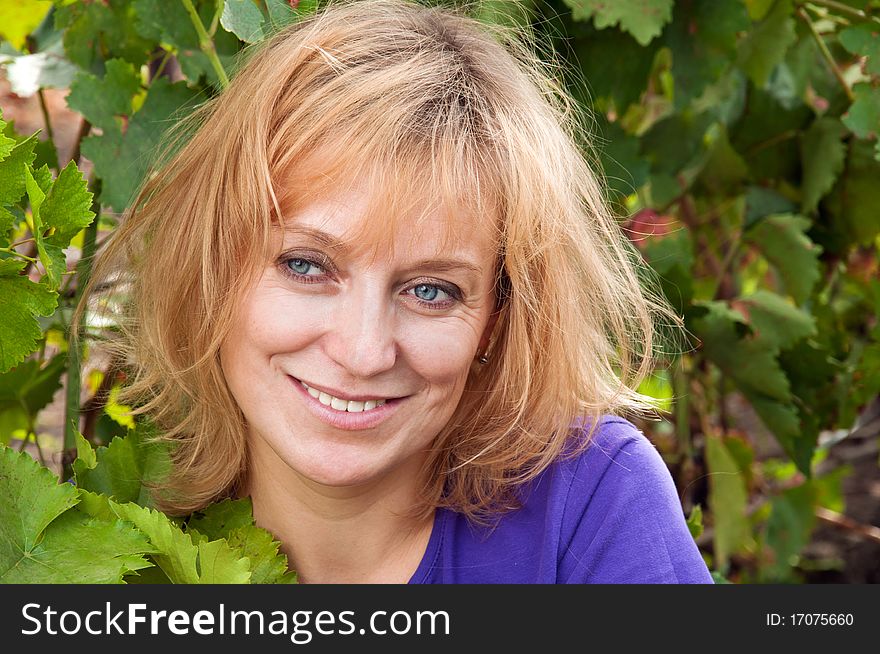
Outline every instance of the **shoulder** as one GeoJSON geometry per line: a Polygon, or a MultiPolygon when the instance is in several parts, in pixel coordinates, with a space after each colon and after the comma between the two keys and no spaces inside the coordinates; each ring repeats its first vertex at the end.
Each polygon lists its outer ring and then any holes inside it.
{"type": "Polygon", "coordinates": [[[677,490],[667,467],[654,445],[631,423],[619,417],[605,417],[592,432],[582,427],[576,438],[589,438],[589,443],[577,456],[560,460],[558,473],[567,487],[560,536],[561,551],[560,576],[573,582],[612,583],[674,583],[711,582],[711,578],[687,527],[677,490]]]}
{"type": "Polygon", "coordinates": [[[628,487],[632,493],[646,484],[670,477],[668,470],[656,448],[640,430],[627,420],[614,416],[607,416],[600,419],[592,431],[588,426],[578,425],[573,431],[570,450],[577,450],[577,455],[565,454],[558,460],[559,474],[570,482],[570,490],[579,491],[572,500],[583,496],[583,491],[589,490],[594,491],[612,485],[619,490],[621,486],[628,487]],[[583,441],[588,441],[584,448],[583,441]]]}

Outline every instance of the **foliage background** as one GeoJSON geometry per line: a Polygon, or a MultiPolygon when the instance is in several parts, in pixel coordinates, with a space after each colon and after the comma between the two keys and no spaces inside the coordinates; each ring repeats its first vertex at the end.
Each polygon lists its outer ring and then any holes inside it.
{"type": "MultiPolygon", "coordinates": [[[[623,228],[656,273],[664,293],[684,317],[692,343],[668,358],[643,390],[662,401],[669,414],[641,425],[662,452],[675,478],[694,535],[717,580],[740,582],[879,581],[880,577],[880,459],[880,345],[878,259],[880,238],[880,3],[876,0],[486,0],[466,3],[449,1],[483,20],[512,25],[532,23],[544,56],[553,59],[592,127],[595,150],[623,228]]],[[[292,581],[271,537],[254,526],[247,503],[218,505],[186,521],[171,521],[151,509],[140,480],[160,479],[164,458],[144,444],[149,425],[136,425],[113,398],[126,377],[123,364],[103,357],[99,346],[76,349],[68,341],[72,308],[80,296],[96,246],[117,224],[147,171],[163,132],[176,117],[223,89],[245,46],[325,4],[314,0],[25,0],[0,5],[0,57],[10,91],[4,106],[7,115],[29,99],[42,129],[34,140],[22,121],[5,123],[0,141],[0,339],[0,454],[0,514],[40,507],[41,516],[6,537],[0,552],[0,581],[34,578],[28,560],[52,561],[53,580],[90,579],[116,581],[292,581]],[[15,455],[14,450],[27,450],[66,479],[75,474],[79,491],[15,455]],[[70,538],[108,544],[90,555],[70,551],[70,538]],[[63,411],[58,430],[46,425],[63,411]]],[[[114,328],[86,315],[85,329],[99,340],[114,328]]],[[[105,288],[93,302],[120,302],[120,289],[105,288]]]]}

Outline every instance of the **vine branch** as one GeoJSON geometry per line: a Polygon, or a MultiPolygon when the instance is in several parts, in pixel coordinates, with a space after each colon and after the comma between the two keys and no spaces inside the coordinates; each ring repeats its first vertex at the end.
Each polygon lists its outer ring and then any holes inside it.
{"type": "Polygon", "coordinates": [[[798,16],[806,23],[814,40],[817,44],[822,55],[828,64],[850,102],[855,100],[854,94],[845,79],[839,67],[830,52],[827,46],[809,16],[806,12],[803,7],[798,7],[797,12],[798,16]]]}
{"type": "Polygon", "coordinates": [[[205,28],[191,0],[181,0],[188,13],[199,38],[200,49],[208,58],[220,81],[221,88],[224,89],[228,87],[229,83],[228,77],[218,57],[214,43],[211,37],[205,28]]]}

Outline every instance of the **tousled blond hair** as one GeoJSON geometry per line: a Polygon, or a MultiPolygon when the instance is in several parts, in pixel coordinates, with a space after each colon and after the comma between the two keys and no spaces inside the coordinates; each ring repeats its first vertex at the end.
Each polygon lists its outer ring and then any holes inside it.
{"type": "Polygon", "coordinates": [[[169,513],[187,513],[239,490],[247,471],[246,420],[225,383],[218,355],[239,301],[270,257],[270,235],[282,211],[344,185],[367,179],[374,192],[364,229],[378,233],[418,205],[463,206],[496,231],[498,246],[498,318],[486,365],[473,365],[460,403],[448,425],[437,436],[424,473],[424,493],[415,512],[446,505],[476,520],[517,506],[517,488],[570,449],[571,424],[584,417],[593,425],[601,414],[649,411],[652,403],[635,389],[652,367],[657,316],[671,317],[664,305],[640,286],[638,262],[603,200],[603,188],[584,155],[588,131],[573,100],[556,80],[554,67],[538,58],[528,32],[490,27],[455,11],[399,0],[340,2],[279,32],[250,56],[227,90],[198,110],[186,124],[199,126],[193,137],[146,182],[129,215],[104,246],[91,283],[112,279],[126,282],[131,296],[119,321],[122,335],[109,346],[132,367],[132,379],[119,398],[151,418],[174,443],[174,471],[160,502],[169,513]],[[325,155],[319,170],[309,162],[318,150],[325,155]]]}

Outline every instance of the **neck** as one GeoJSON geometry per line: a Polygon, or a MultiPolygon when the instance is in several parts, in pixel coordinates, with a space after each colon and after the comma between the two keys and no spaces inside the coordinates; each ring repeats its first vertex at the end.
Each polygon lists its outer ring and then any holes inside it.
{"type": "Polygon", "coordinates": [[[406,583],[418,567],[430,537],[433,518],[417,518],[407,515],[417,496],[418,469],[422,461],[412,461],[405,465],[413,470],[397,470],[378,481],[354,487],[330,487],[315,483],[290,468],[260,437],[251,439],[249,449],[250,462],[248,483],[243,493],[251,496],[256,523],[269,531],[282,543],[281,550],[287,555],[291,568],[296,570],[300,583],[406,583]]]}

